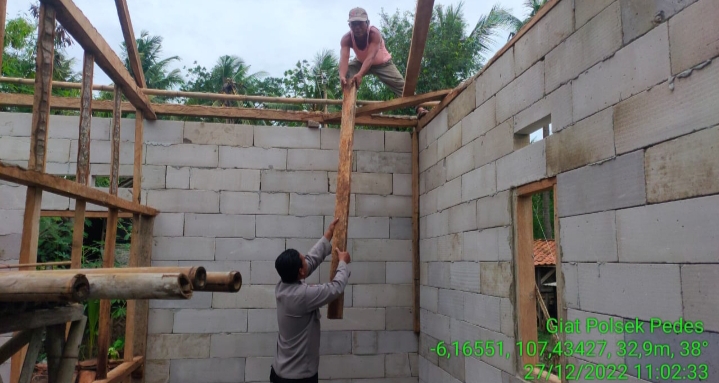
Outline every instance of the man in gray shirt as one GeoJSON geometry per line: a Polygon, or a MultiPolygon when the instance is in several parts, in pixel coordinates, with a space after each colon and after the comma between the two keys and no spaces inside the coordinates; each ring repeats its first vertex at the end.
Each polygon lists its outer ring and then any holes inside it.
{"type": "Polygon", "coordinates": [[[318,375],[320,339],[320,307],[338,298],[343,292],[350,275],[347,265],[351,262],[349,253],[338,250],[339,262],[335,276],[332,282],[318,285],[308,285],[303,280],[313,273],[332,251],[331,239],[338,219],[334,219],[323,236],[305,256],[294,249],[287,249],[276,258],[275,267],[281,278],[275,289],[279,333],[275,358],[271,368],[270,381],[274,383],[318,383],[318,375]]]}

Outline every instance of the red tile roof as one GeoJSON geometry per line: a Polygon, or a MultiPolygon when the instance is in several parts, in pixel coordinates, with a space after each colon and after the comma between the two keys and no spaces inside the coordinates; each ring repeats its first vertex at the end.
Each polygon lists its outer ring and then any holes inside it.
{"type": "Polygon", "coordinates": [[[556,244],[554,240],[535,240],[534,242],[533,251],[534,265],[537,266],[556,265],[556,244]]]}

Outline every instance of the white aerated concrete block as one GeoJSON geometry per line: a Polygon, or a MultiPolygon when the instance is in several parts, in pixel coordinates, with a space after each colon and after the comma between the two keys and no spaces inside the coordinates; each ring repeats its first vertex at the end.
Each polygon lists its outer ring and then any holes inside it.
{"type": "Polygon", "coordinates": [[[463,146],[468,144],[476,138],[482,135],[497,125],[496,118],[496,97],[492,97],[480,105],[471,113],[466,116],[461,122],[461,143],[463,146]]]}
{"type": "Polygon", "coordinates": [[[562,255],[562,262],[617,262],[617,232],[615,222],[615,210],[570,217],[560,219],[562,255]]]}
{"type": "Polygon", "coordinates": [[[245,359],[245,371],[244,382],[262,382],[267,380],[269,376],[269,372],[275,357],[249,357],[245,359]]]}
{"type": "Polygon", "coordinates": [[[214,260],[214,251],[215,247],[214,238],[192,237],[155,237],[153,240],[153,260],[178,260],[201,261],[214,260]]]}
{"type": "Polygon", "coordinates": [[[714,264],[712,265],[681,265],[682,294],[684,314],[684,319],[688,321],[703,321],[706,330],[711,331],[719,331],[719,318],[717,318],[716,313],[719,308],[719,295],[712,292],[717,291],[719,280],[719,265],[714,264]]]}
{"type": "Polygon", "coordinates": [[[641,92],[665,80],[670,77],[669,50],[668,34],[666,24],[662,24],[650,32],[616,52],[611,58],[592,67],[572,82],[573,115],[575,120],[579,120],[596,112],[641,92]]]}
{"type": "Polygon", "coordinates": [[[327,355],[320,358],[319,375],[319,379],[353,379],[362,378],[366,379],[373,378],[380,378],[384,377],[384,355],[327,355]]]}
{"type": "Polygon", "coordinates": [[[715,3],[709,0],[701,0],[691,5],[668,21],[669,29],[669,39],[671,47],[671,60],[672,74],[677,74],[701,62],[719,55],[719,28],[716,24],[719,13],[715,3]],[[696,34],[689,32],[693,30],[696,34]]]}
{"type": "Polygon", "coordinates": [[[146,356],[148,360],[159,359],[198,359],[210,357],[210,334],[152,334],[148,335],[146,356]]]}
{"type": "Polygon", "coordinates": [[[575,19],[576,29],[578,30],[588,21],[594,17],[598,14],[609,5],[613,3],[616,0],[575,0],[575,19]]]}
{"type": "Polygon", "coordinates": [[[287,149],[251,147],[239,147],[219,146],[219,168],[226,168],[266,169],[283,170],[287,169],[287,149]]]}
{"type": "Polygon", "coordinates": [[[190,189],[201,190],[230,191],[260,191],[260,170],[236,169],[201,169],[193,168],[190,172],[190,189]]]}
{"type": "Polygon", "coordinates": [[[474,169],[474,146],[469,143],[447,157],[446,162],[446,180],[451,180],[464,174],[474,169]]]}
{"type": "Polygon", "coordinates": [[[532,67],[509,84],[497,94],[496,105],[496,117],[498,123],[503,122],[540,99],[544,96],[544,61],[540,61],[532,66],[532,67]]]}
{"type": "Polygon", "coordinates": [[[220,383],[225,383],[236,382],[239,377],[244,377],[245,371],[245,358],[210,358],[208,359],[196,359],[174,360],[170,360],[170,377],[173,382],[184,383],[188,383],[200,381],[208,381],[220,383]]]}
{"type": "Polygon", "coordinates": [[[485,103],[486,100],[493,96],[513,80],[515,79],[514,50],[513,46],[506,51],[495,61],[483,69],[483,71],[476,81],[476,105],[479,106],[485,103]]]}
{"type": "Polygon", "coordinates": [[[546,68],[545,73],[546,91],[550,92],[571,79],[575,78],[583,71],[606,58],[622,47],[622,34],[620,8],[618,0],[605,9],[570,36],[546,55],[546,68]]]}
{"type": "Polygon", "coordinates": [[[557,208],[559,216],[563,217],[642,205],[646,203],[644,160],[644,154],[642,150],[621,156],[597,165],[589,166],[559,174],[557,178],[557,208]]]}
{"type": "MultiPolygon", "coordinates": [[[[321,329],[328,331],[343,331],[350,330],[354,331],[367,330],[385,330],[385,308],[362,308],[356,307],[344,308],[343,319],[339,320],[331,320],[327,319],[327,308],[320,308],[321,318],[321,329]]],[[[345,294],[345,301],[347,298],[347,294],[345,294]]]]}
{"type": "Polygon", "coordinates": [[[224,214],[245,214],[268,215],[287,215],[289,211],[290,197],[288,193],[242,192],[224,191],[220,193],[220,212],[224,214]]]}
{"type": "Polygon", "coordinates": [[[373,152],[363,151],[359,151],[356,156],[357,160],[357,172],[374,173],[394,173],[411,174],[411,153],[405,153],[373,152]]]}
{"type": "Polygon", "coordinates": [[[465,231],[476,230],[477,226],[476,201],[469,202],[457,205],[449,209],[449,229],[450,233],[460,233],[465,231]]]}
{"type": "Polygon", "coordinates": [[[411,240],[375,239],[353,239],[351,256],[353,261],[360,261],[379,262],[383,261],[392,262],[410,262],[412,259],[412,245],[411,240]]]}
{"type": "Polygon", "coordinates": [[[337,171],[339,164],[339,151],[337,150],[300,149],[288,149],[287,160],[287,170],[314,170],[337,171]]]}
{"type": "Polygon", "coordinates": [[[562,41],[574,32],[574,1],[564,1],[559,3],[532,27],[527,32],[515,45],[515,71],[518,77],[526,70],[532,66],[535,62],[543,57],[562,41]]]}
{"type": "Polygon", "coordinates": [[[511,224],[510,193],[509,191],[505,191],[494,194],[494,195],[481,198],[476,201],[477,207],[477,225],[478,229],[482,229],[501,226],[507,226],[511,224]]]}
{"type": "Polygon", "coordinates": [[[409,174],[393,174],[392,194],[400,196],[412,196],[412,176],[409,174]]]}
{"type": "Polygon", "coordinates": [[[180,213],[184,212],[191,213],[219,213],[219,192],[213,191],[189,190],[149,190],[147,196],[147,205],[157,209],[163,212],[175,212],[180,213]]]}
{"type": "Polygon", "coordinates": [[[390,152],[406,152],[411,153],[412,150],[411,145],[411,136],[406,132],[401,132],[385,131],[385,145],[384,143],[385,149],[383,150],[390,152]]]}
{"type": "Polygon", "coordinates": [[[253,137],[254,127],[250,125],[232,124],[212,123],[185,121],[184,125],[183,140],[187,143],[210,145],[225,145],[235,147],[251,147],[253,144],[253,137]]]}
{"type": "Polygon", "coordinates": [[[439,137],[438,142],[438,159],[442,159],[446,157],[451,154],[462,146],[462,124],[457,122],[454,126],[441,136],[439,137]]]}
{"type": "MultiPolygon", "coordinates": [[[[380,152],[385,151],[385,132],[374,130],[362,130],[358,129],[354,130],[352,147],[354,151],[376,151],[380,152]]],[[[337,151],[340,146],[340,129],[327,128],[327,129],[320,129],[321,139],[321,149],[328,149],[337,151]]],[[[389,148],[386,151],[396,151],[389,148]]],[[[405,134],[409,139],[409,136],[406,132],[405,134]]]]}
{"type": "Polygon", "coordinates": [[[217,309],[211,310],[203,310],[187,309],[176,312],[174,316],[174,320],[173,333],[177,334],[182,333],[210,333],[208,334],[223,332],[247,332],[247,310],[241,309],[233,309],[221,310],[217,309]]]}
{"type": "Polygon", "coordinates": [[[276,299],[274,295],[275,285],[251,285],[242,287],[246,294],[237,294],[217,293],[213,294],[212,303],[212,308],[215,309],[245,308],[250,309],[267,309],[276,308],[276,299]]]}
{"type": "MultiPolygon", "coordinates": [[[[358,195],[356,197],[357,215],[367,217],[412,217],[412,200],[411,196],[396,196],[358,195]]],[[[334,213],[334,206],[331,205],[332,209],[330,215],[334,213]]]]}
{"type": "Polygon", "coordinates": [[[303,127],[284,127],[254,126],[254,144],[256,147],[271,148],[309,148],[320,149],[320,130],[303,127]]]}
{"type": "Polygon", "coordinates": [[[458,204],[462,201],[462,178],[455,178],[455,179],[446,183],[438,189],[438,199],[437,206],[440,211],[448,208],[458,204]]]}
{"type": "Polygon", "coordinates": [[[496,169],[497,179],[497,190],[506,190],[511,187],[515,187],[545,178],[547,174],[546,155],[545,148],[546,140],[541,140],[521,149],[515,151],[497,161],[496,169]]]}
{"type": "Polygon", "coordinates": [[[254,238],[255,234],[255,216],[249,215],[202,214],[185,214],[185,222],[184,235],[188,236],[207,237],[229,237],[254,238]]]}
{"type": "Polygon", "coordinates": [[[497,172],[495,163],[491,162],[465,174],[461,177],[462,181],[462,186],[461,199],[463,202],[473,200],[493,194],[497,191],[497,172]]]}
{"type": "Polygon", "coordinates": [[[719,195],[689,199],[616,211],[616,230],[619,262],[656,263],[714,263],[718,261],[717,251],[719,240],[716,234],[719,227],[719,195]]]}
{"type": "Polygon", "coordinates": [[[512,250],[511,252],[512,237],[511,230],[507,226],[503,227],[491,228],[478,231],[472,231],[463,233],[462,243],[463,259],[470,261],[507,261],[512,260],[512,250]]]}
{"type": "Polygon", "coordinates": [[[277,342],[277,333],[238,333],[236,334],[213,334],[210,349],[210,356],[214,358],[254,357],[272,356],[276,350],[277,342]]]}
{"type": "Polygon", "coordinates": [[[680,270],[680,265],[639,264],[635,265],[630,264],[605,263],[607,264],[579,264],[578,268],[579,292],[580,309],[597,313],[620,316],[628,318],[637,318],[648,321],[651,317],[659,317],[663,320],[677,321],[682,315],[682,304],[680,270]]]}
{"type": "Polygon", "coordinates": [[[373,239],[389,238],[389,217],[350,217],[348,224],[348,238],[358,239],[362,239],[375,238],[373,239]]]}
{"type": "MultiPolygon", "coordinates": [[[[393,177],[398,175],[396,174],[378,173],[360,173],[352,171],[350,189],[352,194],[364,194],[387,195],[392,194],[393,188],[393,177]]],[[[329,182],[329,193],[336,193],[337,172],[328,172],[329,182]]]]}
{"type": "MultiPolygon", "coordinates": [[[[323,233],[323,218],[320,216],[302,217],[284,216],[274,216],[266,215],[266,216],[256,216],[256,236],[264,238],[292,237],[301,238],[319,238],[323,233]]],[[[352,227],[351,223],[349,226],[352,227]]]]}
{"type": "Polygon", "coordinates": [[[481,285],[480,290],[481,294],[506,298],[510,297],[513,280],[513,272],[512,263],[508,262],[480,262],[479,265],[480,276],[479,280],[481,285]]]}
{"type": "Polygon", "coordinates": [[[183,236],[184,224],[184,214],[180,213],[165,213],[163,212],[155,217],[153,227],[153,236],[178,237],[183,236]]]}
{"type": "Polygon", "coordinates": [[[510,153],[514,150],[514,135],[511,121],[507,121],[491,130],[471,143],[474,148],[474,167],[478,168],[496,160],[510,153]]]}
{"type": "MultiPolygon", "coordinates": [[[[216,167],[218,164],[218,147],[213,145],[176,144],[178,145],[164,146],[147,145],[145,152],[145,164],[154,165],[189,166],[194,167],[216,167]]],[[[126,144],[129,148],[129,155],[123,157],[130,159],[130,163],[132,163],[133,144],[126,144]]],[[[94,163],[97,157],[91,153],[91,157],[94,163]]],[[[95,142],[91,146],[91,151],[96,147],[95,142]]],[[[121,151],[121,160],[124,155],[121,151]]],[[[109,153],[107,156],[109,162],[109,153]]],[[[104,163],[109,163],[105,160],[104,163]]]]}
{"type": "Polygon", "coordinates": [[[700,70],[694,70],[688,78],[676,78],[672,86],[667,82],[641,93],[622,102],[615,106],[614,122],[616,149],[617,153],[623,153],[689,133],[693,131],[719,124],[719,116],[716,112],[714,101],[719,95],[719,65],[712,64],[700,70]]]}
{"type": "Polygon", "coordinates": [[[412,285],[386,285],[357,285],[353,286],[353,307],[385,307],[408,306],[412,306],[412,285]]]}
{"type": "Polygon", "coordinates": [[[390,239],[412,239],[412,218],[390,218],[390,239]]]}

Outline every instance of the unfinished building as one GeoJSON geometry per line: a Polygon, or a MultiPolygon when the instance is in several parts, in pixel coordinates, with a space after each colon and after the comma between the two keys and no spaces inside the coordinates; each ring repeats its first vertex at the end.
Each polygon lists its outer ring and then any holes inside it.
{"type": "MultiPolygon", "coordinates": [[[[412,131],[357,130],[353,131],[350,196],[346,233],[352,273],[337,320],[323,308],[320,383],[513,383],[545,379],[553,382],[611,380],[634,382],[696,381],[719,382],[719,62],[719,4],[714,0],[552,0],[478,74],[450,92],[440,92],[419,101],[442,100],[421,120],[369,114],[413,103],[407,97],[357,109],[356,123],[413,127],[412,131]],[[538,214],[533,196],[548,192],[552,199],[551,230],[556,249],[552,273],[535,276],[533,216],[538,214]],[[540,291],[546,278],[554,291],[555,309],[548,308],[540,291]],[[530,134],[545,127],[551,133],[531,143],[530,134]],[[559,343],[562,353],[541,349],[559,343]],[[547,328],[559,330],[542,339],[547,328]]],[[[285,249],[309,250],[335,216],[342,151],[340,129],[224,124],[153,120],[147,112],[318,122],[339,121],[337,116],[224,108],[186,109],[143,103],[142,86],[131,83],[137,97],[130,104],[91,102],[94,110],[144,111],[147,120],[91,118],[89,176],[135,177],[134,190],[117,189],[114,194],[132,205],[101,199],[83,187],[72,196],[45,193],[34,216],[75,215],[76,200],[87,200],[87,214],[108,215],[141,207],[156,209],[148,241],[137,253],[157,268],[202,265],[209,272],[239,270],[243,289],[233,294],[197,291],[187,300],[150,300],[145,316],[136,320],[146,333],[125,361],[141,356],[134,382],[267,382],[277,340],[274,258],[285,249]]],[[[0,260],[4,263],[32,263],[36,259],[22,259],[27,188],[46,185],[37,174],[76,175],[82,117],[50,115],[44,170],[34,171],[29,149],[37,124],[32,114],[0,113],[0,260]]],[[[80,100],[40,100],[2,93],[0,104],[82,110],[80,100]]],[[[58,18],[78,18],[69,0],[42,0],[44,8],[58,7],[58,18]]],[[[329,258],[306,283],[326,283],[332,274],[329,258]]],[[[3,381],[10,381],[10,362],[0,368],[3,381]]],[[[418,0],[418,12],[434,2],[418,0]]]]}

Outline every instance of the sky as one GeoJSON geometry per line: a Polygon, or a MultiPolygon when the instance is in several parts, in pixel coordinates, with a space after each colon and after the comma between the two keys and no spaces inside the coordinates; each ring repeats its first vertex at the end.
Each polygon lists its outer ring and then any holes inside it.
{"type": "MultiPolygon", "coordinates": [[[[390,14],[397,10],[414,12],[417,0],[367,0],[361,1],[329,0],[127,0],[134,32],[137,38],[142,30],[163,37],[163,57],[178,56],[182,59],[172,67],[193,67],[195,61],[209,70],[220,56],[228,54],[240,56],[251,67],[250,72],[263,71],[274,77],[282,77],[284,71],[293,68],[298,60],[310,60],[323,49],[332,49],[338,55],[341,36],[348,31],[347,18],[350,9],[360,5],[367,10],[371,24],[379,26],[381,9],[390,14]]],[[[120,44],[124,41],[114,0],[73,0],[116,53],[120,56],[120,44]]],[[[463,3],[464,15],[470,28],[498,2],[516,16],[523,17],[527,14],[522,4],[524,0],[467,0],[463,3]]],[[[36,0],[9,0],[7,6],[7,19],[29,13],[29,7],[36,0]]],[[[70,57],[76,58],[74,69],[80,73],[82,64],[82,48],[76,44],[66,50],[70,57]]],[[[96,65],[94,84],[107,85],[112,82],[96,65]]],[[[508,33],[502,32],[496,39],[494,50],[488,57],[501,48],[507,40],[508,33]]],[[[435,5],[458,5],[460,0],[435,0],[435,5]]]]}

